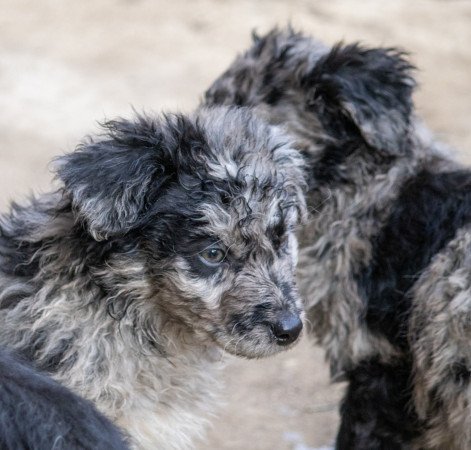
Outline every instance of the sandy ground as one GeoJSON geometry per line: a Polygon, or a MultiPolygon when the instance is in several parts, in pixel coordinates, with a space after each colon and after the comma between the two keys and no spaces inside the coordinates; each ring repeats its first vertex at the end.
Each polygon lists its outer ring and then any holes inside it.
{"type": "MultiPolygon", "coordinates": [[[[52,180],[47,163],[55,155],[72,150],[81,136],[96,131],[96,121],[120,115],[129,116],[132,106],[140,111],[189,110],[196,104],[202,92],[240,50],[248,45],[250,31],[254,28],[262,32],[277,24],[292,24],[328,42],[360,40],[366,44],[402,46],[412,53],[412,59],[420,69],[417,75],[421,85],[416,97],[418,109],[432,128],[449,144],[461,149],[460,157],[471,162],[471,136],[469,132],[471,113],[471,2],[447,0],[333,0],[325,1],[171,0],[83,0],[74,2],[62,0],[0,0],[0,200],[0,207],[5,208],[9,200],[21,198],[29,192],[47,189],[52,180]]],[[[330,386],[321,351],[304,340],[295,350],[265,361],[234,361],[227,373],[226,403],[215,420],[207,441],[199,445],[199,449],[228,450],[307,450],[332,444],[337,424],[337,407],[343,386],[330,386]]]]}

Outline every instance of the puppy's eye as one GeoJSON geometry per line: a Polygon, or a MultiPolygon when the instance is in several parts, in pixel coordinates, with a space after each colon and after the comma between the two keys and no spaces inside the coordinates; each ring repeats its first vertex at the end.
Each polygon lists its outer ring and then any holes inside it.
{"type": "Polygon", "coordinates": [[[199,253],[199,256],[203,263],[207,264],[205,265],[215,266],[219,264],[224,260],[225,256],[225,251],[220,248],[215,247],[211,247],[206,249],[199,253]]]}

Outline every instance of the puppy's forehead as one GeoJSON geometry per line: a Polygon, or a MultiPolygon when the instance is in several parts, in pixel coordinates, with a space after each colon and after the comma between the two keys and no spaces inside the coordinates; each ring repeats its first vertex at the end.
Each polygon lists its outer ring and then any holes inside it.
{"type": "Polygon", "coordinates": [[[209,177],[235,183],[265,180],[275,184],[275,180],[269,179],[287,177],[296,164],[289,165],[286,161],[296,155],[290,141],[279,129],[260,120],[247,108],[213,108],[208,110],[204,109],[200,110],[196,120],[204,132],[205,140],[210,152],[205,162],[205,168],[209,177]]]}
{"type": "Polygon", "coordinates": [[[215,196],[198,207],[206,223],[207,232],[219,238],[228,246],[236,246],[247,247],[247,243],[271,247],[267,231],[281,225],[285,229],[297,222],[300,192],[304,181],[303,174],[304,163],[300,154],[294,149],[290,142],[280,130],[259,120],[246,108],[229,109],[225,108],[200,111],[197,121],[205,133],[206,142],[209,152],[203,166],[207,178],[213,180],[222,194],[215,202],[215,196]]]}

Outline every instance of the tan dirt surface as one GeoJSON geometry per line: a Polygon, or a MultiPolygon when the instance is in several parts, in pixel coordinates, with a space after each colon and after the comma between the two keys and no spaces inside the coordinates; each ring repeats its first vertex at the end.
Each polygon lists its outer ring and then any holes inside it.
{"type": "MultiPolygon", "coordinates": [[[[460,149],[460,158],[471,162],[471,1],[445,0],[290,0],[192,0],[83,0],[74,2],[63,0],[0,0],[0,206],[5,209],[10,199],[20,199],[30,192],[48,189],[52,180],[47,163],[53,156],[73,149],[80,138],[96,131],[96,122],[119,115],[130,116],[132,107],[145,111],[190,110],[210,83],[249,42],[250,30],[263,32],[275,25],[291,24],[329,43],[357,40],[369,45],[401,46],[411,52],[413,61],[419,68],[420,88],[416,95],[418,110],[432,129],[451,145],[460,149]]],[[[224,450],[308,450],[332,444],[338,420],[337,409],[343,386],[330,384],[322,352],[306,340],[291,352],[263,361],[233,361],[226,373],[226,400],[206,441],[199,444],[199,449],[224,450]]]]}

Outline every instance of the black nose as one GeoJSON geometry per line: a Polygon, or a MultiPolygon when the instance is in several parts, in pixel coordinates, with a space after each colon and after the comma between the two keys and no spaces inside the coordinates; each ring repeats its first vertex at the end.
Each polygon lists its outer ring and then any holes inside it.
{"type": "Polygon", "coordinates": [[[303,325],[299,315],[292,313],[288,313],[286,312],[281,314],[277,322],[273,325],[272,329],[278,345],[284,346],[293,343],[298,337],[302,329],[303,325]]]}

